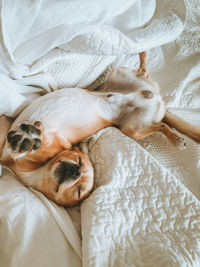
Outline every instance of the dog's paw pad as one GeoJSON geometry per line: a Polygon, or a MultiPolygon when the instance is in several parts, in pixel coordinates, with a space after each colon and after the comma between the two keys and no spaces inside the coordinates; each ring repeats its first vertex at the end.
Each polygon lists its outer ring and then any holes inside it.
{"type": "Polygon", "coordinates": [[[32,144],[32,143],[30,139],[26,138],[24,138],[19,147],[19,152],[25,152],[29,150],[30,148],[31,150],[32,144]]]}
{"type": "Polygon", "coordinates": [[[21,130],[29,134],[34,134],[39,136],[41,133],[40,129],[39,129],[33,125],[27,124],[21,124],[20,127],[21,130]]]}
{"type": "Polygon", "coordinates": [[[22,140],[23,136],[19,133],[18,132],[13,130],[14,131],[10,131],[7,136],[7,139],[9,143],[10,143],[13,150],[16,150],[18,143],[22,140]]]}
{"type": "Polygon", "coordinates": [[[18,129],[14,130],[12,130],[8,133],[7,138],[8,142],[11,146],[14,151],[22,153],[28,151],[34,150],[38,150],[41,147],[42,143],[40,138],[41,134],[41,130],[37,127],[38,125],[37,123],[33,125],[24,123],[20,125],[18,129]]]}
{"type": "Polygon", "coordinates": [[[39,149],[42,143],[40,139],[36,138],[34,139],[33,140],[33,149],[35,150],[39,149]]]}

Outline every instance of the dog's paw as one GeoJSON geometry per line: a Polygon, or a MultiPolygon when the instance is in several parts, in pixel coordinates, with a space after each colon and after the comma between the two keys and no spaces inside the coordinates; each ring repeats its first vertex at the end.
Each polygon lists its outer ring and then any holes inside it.
{"type": "Polygon", "coordinates": [[[178,148],[182,150],[186,148],[186,143],[185,139],[177,135],[174,135],[173,141],[173,145],[178,148]]]}
{"type": "Polygon", "coordinates": [[[144,68],[140,67],[137,71],[138,76],[141,76],[139,75],[146,77],[144,78],[149,78],[149,72],[145,69],[147,68],[144,68]]]}
{"type": "Polygon", "coordinates": [[[9,131],[9,132],[7,136],[7,140],[10,145],[15,152],[23,153],[24,152],[33,150],[34,151],[39,149],[42,143],[41,140],[41,131],[39,128],[40,123],[38,122],[37,121],[34,125],[28,124],[21,124],[18,129],[9,131]]]}

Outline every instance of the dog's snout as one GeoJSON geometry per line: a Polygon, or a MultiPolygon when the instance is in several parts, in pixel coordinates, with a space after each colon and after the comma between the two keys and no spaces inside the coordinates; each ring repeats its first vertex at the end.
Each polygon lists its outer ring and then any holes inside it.
{"type": "Polygon", "coordinates": [[[55,170],[55,175],[57,179],[59,184],[60,184],[68,180],[75,180],[79,178],[81,173],[81,169],[80,165],[75,163],[63,161],[60,161],[58,165],[55,170]]]}

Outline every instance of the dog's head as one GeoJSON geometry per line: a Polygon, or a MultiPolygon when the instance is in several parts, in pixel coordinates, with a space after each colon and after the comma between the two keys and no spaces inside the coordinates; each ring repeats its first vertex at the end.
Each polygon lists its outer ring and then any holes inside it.
{"type": "MultiPolygon", "coordinates": [[[[34,180],[32,187],[43,193],[46,197],[52,200],[59,205],[71,207],[77,205],[88,196],[91,192],[93,188],[94,180],[94,174],[92,165],[88,157],[83,153],[76,147],[71,150],[66,150],[62,152],[48,162],[42,167],[32,172],[32,176],[34,180]]],[[[23,182],[28,185],[29,178],[24,175],[20,175],[23,182]]]]}

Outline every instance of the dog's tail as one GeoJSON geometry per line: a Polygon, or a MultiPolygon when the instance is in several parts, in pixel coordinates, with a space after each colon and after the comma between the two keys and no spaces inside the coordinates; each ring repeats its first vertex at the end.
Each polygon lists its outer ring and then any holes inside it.
{"type": "Polygon", "coordinates": [[[174,128],[180,132],[181,133],[189,137],[195,141],[195,142],[200,143],[200,127],[195,126],[187,122],[171,113],[167,111],[166,112],[163,121],[167,123],[170,126],[174,128]]]}

